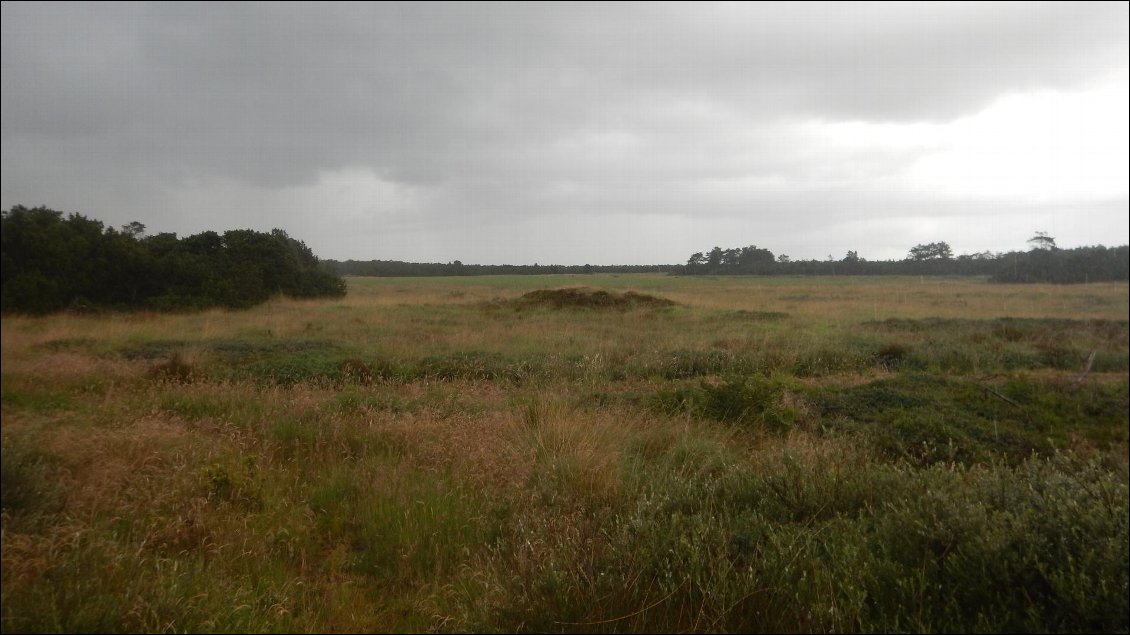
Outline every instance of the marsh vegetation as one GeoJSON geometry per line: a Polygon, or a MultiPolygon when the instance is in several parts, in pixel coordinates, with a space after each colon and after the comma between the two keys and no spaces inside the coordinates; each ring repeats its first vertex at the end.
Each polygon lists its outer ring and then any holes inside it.
{"type": "Polygon", "coordinates": [[[2,328],[3,631],[549,631],[553,632],[1122,631],[1128,630],[1128,288],[1124,282],[1071,286],[990,284],[971,278],[796,278],[627,275],[349,279],[346,297],[315,300],[275,299],[245,311],[4,317],[2,328]]]}

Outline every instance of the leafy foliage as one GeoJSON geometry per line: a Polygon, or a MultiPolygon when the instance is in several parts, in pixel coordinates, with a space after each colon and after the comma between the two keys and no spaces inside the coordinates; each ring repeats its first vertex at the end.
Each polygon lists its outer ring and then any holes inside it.
{"type": "Polygon", "coordinates": [[[686,267],[688,273],[700,273],[715,272],[723,270],[729,273],[765,273],[775,262],[774,254],[768,249],[760,248],[755,245],[750,245],[745,247],[724,249],[716,246],[705,255],[701,252],[693,254],[688,260],[686,267]]]}
{"type": "Polygon", "coordinates": [[[1130,246],[1115,247],[1093,246],[1064,249],[1057,248],[1053,238],[1038,231],[1036,237],[1028,240],[1034,247],[1027,252],[992,253],[986,252],[954,256],[950,245],[944,241],[917,245],[910,250],[907,258],[902,260],[871,261],[850,250],[842,260],[793,260],[783,254],[774,261],[770,251],[755,248],[725,249],[717,247],[705,255],[701,252],[694,253],[680,270],[687,275],[747,274],[765,275],[935,275],[988,276],[993,282],[1020,283],[1048,282],[1055,283],[1077,283],[1130,280],[1130,246]],[[758,254],[752,261],[736,254],[745,254],[752,249],[758,254]]]}
{"type": "Polygon", "coordinates": [[[144,226],[136,221],[118,231],[79,214],[68,215],[43,207],[32,209],[17,205],[2,214],[2,283],[0,306],[4,312],[47,313],[63,309],[114,308],[180,309],[219,306],[242,309],[263,302],[276,293],[301,298],[345,295],[345,286],[339,276],[324,268],[308,247],[279,229],[266,233],[250,230],[208,231],[181,239],[169,232],[143,238],[144,226]]]}
{"type": "Polygon", "coordinates": [[[1092,246],[1069,249],[1061,249],[1043,246],[1035,248],[1027,252],[1016,252],[1004,255],[997,259],[998,266],[990,279],[995,282],[1038,282],[1071,283],[1103,281],[1130,281],[1130,247],[1124,245],[1117,247],[1092,246]]]}
{"type": "Polygon", "coordinates": [[[953,257],[951,248],[948,243],[943,241],[933,243],[917,245],[910,250],[909,254],[909,258],[917,261],[937,259],[949,260],[953,257]]]}

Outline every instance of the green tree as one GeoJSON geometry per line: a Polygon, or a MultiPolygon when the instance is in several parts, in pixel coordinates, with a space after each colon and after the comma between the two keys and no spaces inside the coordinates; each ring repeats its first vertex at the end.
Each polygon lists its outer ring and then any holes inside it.
{"type": "Polygon", "coordinates": [[[769,249],[760,248],[755,245],[749,245],[749,246],[741,248],[738,257],[739,264],[746,267],[757,265],[768,265],[774,263],[774,255],[769,249]]]}
{"type": "Polygon", "coordinates": [[[910,250],[908,259],[917,261],[941,259],[946,260],[953,259],[952,249],[945,241],[932,243],[917,245],[910,250]]]}
{"type": "Polygon", "coordinates": [[[133,221],[122,226],[121,231],[122,233],[136,238],[141,236],[145,233],[146,226],[138,221],[133,221]]]}
{"type": "Polygon", "coordinates": [[[1053,251],[1057,249],[1054,237],[1049,236],[1045,231],[1036,231],[1034,237],[1030,238],[1027,242],[1033,245],[1034,249],[1053,251]]]}
{"type": "Polygon", "coordinates": [[[235,229],[222,235],[208,231],[182,240],[170,232],[142,238],[146,226],[136,221],[123,226],[120,231],[105,227],[102,222],[74,213],[66,217],[53,209],[13,206],[0,219],[0,311],[9,312],[47,313],[71,306],[100,306],[118,309],[147,307],[161,309],[201,308],[210,306],[249,307],[277,293],[297,297],[342,296],[346,286],[338,273],[322,265],[307,246],[277,229],[269,233],[235,229]]]}

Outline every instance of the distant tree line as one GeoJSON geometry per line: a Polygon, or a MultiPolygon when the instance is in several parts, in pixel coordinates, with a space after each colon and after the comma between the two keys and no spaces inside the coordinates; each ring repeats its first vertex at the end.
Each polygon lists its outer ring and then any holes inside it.
{"type": "Polygon", "coordinates": [[[1038,231],[1030,251],[1001,253],[985,252],[955,256],[949,244],[943,241],[917,245],[910,249],[905,260],[868,261],[853,250],[838,260],[830,256],[825,260],[795,260],[755,245],[726,249],[716,246],[709,251],[692,254],[684,265],[467,265],[457,260],[449,263],[415,263],[389,260],[347,261],[324,260],[323,265],[341,275],[390,277],[619,273],[663,273],[687,275],[929,275],[984,276],[995,282],[1037,282],[1070,283],[1097,281],[1130,281],[1130,248],[1124,246],[1111,248],[1100,246],[1063,249],[1056,247],[1054,238],[1038,231]]]}
{"type": "Polygon", "coordinates": [[[711,251],[692,254],[680,273],[688,275],[931,275],[986,276],[993,282],[1022,282],[1079,283],[1103,281],[1130,281],[1130,246],[1113,247],[1095,246],[1061,249],[1055,246],[1054,238],[1038,231],[1031,250],[1002,253],[984,252],[954,257],[951,247],[945,242],[915,245],[904,260],[868,261],[852,250],[839,260],[830,256],[825,260],[794,260],[783,254],[775,257],[771,251],[753,246],[725,249],[716,246],[711,251]]]}
{"type": "Polygon", "coordinates": [[[337,261],[331,259],[322,261],[330,269],[342,275],[357,276],[397,277],[458,276],[506,275],[583,274],[610,273],[682,273],[682,265],[521,265],[492,265],[464,264],[458,260],[448,263],[416,263],[388,260],[359,261],[355,260],[337,261]]]}
{"type": "Polygon", "coordinates": [[[303,298],[345,295],[345,284],[338,274],[324,267],[305,244],[276,229],[268,233],[249,230],[207,231],[180,239],[173,232],[144,236],[145,226],[135,221],[117,230],[80,214],[68,214],[42,207],[15,206],[1,214],[0,226],[0,311],[42,314],[68,308],[158,309],[243,308],[258,304],[277,294],[303,298]]]}

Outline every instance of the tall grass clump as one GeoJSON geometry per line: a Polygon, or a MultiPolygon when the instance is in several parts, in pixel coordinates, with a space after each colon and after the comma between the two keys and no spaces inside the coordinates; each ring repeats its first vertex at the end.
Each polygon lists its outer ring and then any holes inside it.
{"type": "Polygon", "coordinates": [[[617,468],[626,441],[633,433],[629,421],[616,422],[569,406],[559,401],[534,398],[520,408],[516,422],[510,424],[509,441],[519,454],[531,454],[534,462],[527,483],[544,504],[570,506],[582,501],[593,501],[598,504],[614,499],[620,489],[620,476],[617,468]]]}

